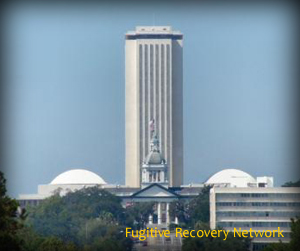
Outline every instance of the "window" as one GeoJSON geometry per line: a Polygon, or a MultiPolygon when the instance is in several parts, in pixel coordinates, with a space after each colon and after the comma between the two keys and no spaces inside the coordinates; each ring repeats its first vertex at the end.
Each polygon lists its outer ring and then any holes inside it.
{"type": "Polygon", "coordinates": [[[250,197],[250,194],[244,193],[243,194],[242,192],[241,197],[250,197]]]}

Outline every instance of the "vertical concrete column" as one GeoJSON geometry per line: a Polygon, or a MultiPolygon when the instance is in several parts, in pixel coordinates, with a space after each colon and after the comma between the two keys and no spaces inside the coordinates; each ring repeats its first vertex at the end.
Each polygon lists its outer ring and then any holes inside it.
{"type": "Polygon", "coordinates": [[[179,223],[178,218],[176,215],[175,220],[175,224],[178,224],[179,223]]]}
{"type": "Polygon", "coordinates": [[[158,220],[158,224],[159,224],[163,223],[161,222],[162,218],[161,208],[161,204],[159,201],[157,206],[158,220]]]}
{"type": "Polygon", "coordinates": [[[166,203],[166,223],[169,224],[170,222],[169,208],[170,203],[166,203]]]}
{"type": "Polygon", "coordinates": [[[153,224],[153,217],[151,213],[149,216],[148,222],[149,224],[153,224]]]}

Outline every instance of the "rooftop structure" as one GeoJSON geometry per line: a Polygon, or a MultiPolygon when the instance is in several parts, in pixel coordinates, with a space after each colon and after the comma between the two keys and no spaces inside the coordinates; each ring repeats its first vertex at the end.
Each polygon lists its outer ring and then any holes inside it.
{"type": "Polygon", "coordinates": [[[247,173],[241,170],[237,169],[224,169],[211,176],[205,183],[207,185],[211,185],[221,187],[273,187],[273,177],[266,177],[268,176],[254,178],[254,177],[247,173]]]}
{"type": "Polygon", "coordinates": [[[126,39],[130,40],[141,39],[182,39],[183,37],[182,33],[178,31],[173,31],[171,26],[137,26],[135,30],[136,31],[128,31],[126,34],[126,39]]]}

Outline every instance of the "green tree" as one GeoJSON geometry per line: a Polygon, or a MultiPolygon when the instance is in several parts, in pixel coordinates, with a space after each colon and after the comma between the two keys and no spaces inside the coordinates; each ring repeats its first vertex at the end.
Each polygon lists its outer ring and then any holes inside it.
{"type": "Polygon", "coordinates": [[[291,251],[289,243],[282,243],[281,241],[278,243],[272,243],[268,245],[268,246],[263,249],[263,251],[291,251]]]}
{"type": "Polygon", "coordinates": [[[264,250],[265,251],[298,251],[300,246],[300,218],[295,218],[297,219],[291,219],[291,239],[289,243],[282,243],[281,241],[278,243],[273,243],[267,246],[264,250]]]}
{"type": "Polygon", "coordinates": [[[25,226],[22,229],[18,230],[17,234],[19,239],[21,240],[21,250],[24,251],[34,251],[39,250],[40,245],[41,245],[44,240],[44,238],[37,234],[31,227],[25,226]]]}
{"type": "MultiPolygon", "coordinates": [[[[125,215],[125,210],[121,205],[121,199],[102,189],[96,187],[92,187],[73,192],[71,192],[62,197],[56,194],[46,199],[37,206],[28,207],[28,216],[26,221],[26,225],[38,233],[42,239],[37,238],[37,250],[53,247],[53,250],[73,250],[75,246],[78,250],[129,250],[132,244],[131,240],[126,238],[123,224],[126,220],[125,215]],[[109,246],[113,245],[113,249],[109,246]]],[[[27,245],[32,250],[28,242],[27,245]]]]}
{"type": "Polygon", "coordinates": [[[153,211],[154,203],[152,202],[136,202],[131,206],[126,209],[126,214],[127,222],[126,226],[128,226],[132,227],[136,229],[140,229],[145,227],[145,226],[148,221],[150,213],[151,214],[153,214],[154,210],[153,211]],[[135,224],[132,223],[135,222],[135,224]]]}
{"type": "Polygon", "coordinates": [[[49,238],[45,238],[43,242],[39,245],[38,250],[41,251],[74,251],[78,250],[74,244],[72,243],[65,243],[60,239],[56,237],[47,237],[49,238]]]}
{"type": "Polygon", "coordinates": [[[80,227],[80,217],[76,217],[77,212],[71,212],[68,208],[63,199],[58,195],[54,195],[49,198],[44,200],[40,205],[31,207],[28,208],[28,218],[27,220],[28,226],[32,226],[34,230],[38,233],[43,236],[54,236],[66,241],[76,241],[76,232],[80,227]]]}
{"type": "Polygon", "coordinates": [[[178,217],[179,222],[183,223],[188,227],[193,227],[195,223],[200,221],[208,224],[210,215],[209,212],[209,192],[211,187],[209,186],[204,186],[204,187],[196,198],[193,199],[189,202],[184,201],[180,201],[172,202],[170,206],[170,215],[178,217]]]}
{"type": "Polygon", "coordinates": [[[189,203],[189,212],[191,225],[193,225],[197,222],[202,221],[200,222],[208,223],[210,219],[209,196],[211,186],[205,186],[199,195],[189,203]]]}
{"type": "Polygon", "coordinates": [[[4,174],[0,171],[0,250],[9,250],[13,251],[16,250],[20,250],[20,240],[17,236],[16,233],[18,229],[22,228],[22,225],[19,223],[17,215],[18,204],[16,200],[12,199],[6,195],[6,179],[4,178],[4,174]]]}
{"type": "Polygon", "coordinates": [[[292,219],[291,228],[291,237],[290,246],[290,250],[293,251],[299,250],[300,244],[300,218],[295,218],[297,219],[292,219]]]}
{"type": "Polygon", "coordinates": [[[188,209],[188,203],[184,202],[186,201],[182,201],[178,200],[180,201],[175,201],[170,203],[170,206],[169,211],[171,216],[176,217],[177,217],[179,222],[185,224],[187,224],[189,221],[190,217],[188,209]]]}
{"type": "Polygon", "coordinates": [[[284,187],[300,187],[300,178],[298,181],[294,182],[291,181],[287,182],[281,186],[284,187]]]}
{"type": "MultiPolygon", "coordinates": [[[[234,237],[233,233],[229,233],[227,237],[226,241],[224,241],[225,236],[223,232],[222,233],[219,237],[213,238],[212,236],[199,238],[194,238],[190,237],[183,240],[183,242],[182,251],[247,251],[249,250],[250,240],[249,238],[238,237],[234,237]]],[[[195,229],[196,231],[201,230],[208,230],[210,229],[208,225],[202,222],[197,222],[195,225],[195,229]]]]}
{"type": "Polygon", "coordinates": [[[89,222],[88,228],[86,228],[85,236],[86,240],[84,246],[84,251],[95,250],[114,250],[116,251],[131,250],[133,243],[129,238],[125,238],[125,228],[120,226],[112,225],[106,225],[100,220],[89,222]]]}
{"type": "Polygon", "coordinates": [[[85,227],[87,220],[102,217],[109,215],[111,224],[117,224],[117,220],[124,210],[120,203],[120,199],[106,191],[96,187],[86,188],[72,193],[68,193],[66,196],[60,197],[58,194],[46,199],[38,206],[28,208],[28,223],[39,233],[44,236],[55,236],[65,241],[72,241],[76,243],[80,242],[77,237],[80,230],[85,227]]]}

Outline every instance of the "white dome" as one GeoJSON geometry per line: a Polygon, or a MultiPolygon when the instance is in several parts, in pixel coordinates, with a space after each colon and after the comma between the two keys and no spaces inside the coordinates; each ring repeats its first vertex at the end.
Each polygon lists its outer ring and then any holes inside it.
{"type": "Polygon", "coordinates": [[[54,185],[55,184],[102,184],[106,184],[106,183],[101,177],[94,173],[90,171],[82,169],[73,169],[60,174],[55,179],[54,178],[50,184],[54,185]]]}
{"type": "Polygon", "coordinates": [[[230,184],[230,187],[248,187],[249,182],[250,183],[256,183],[256,179],[252,177],[252,176],[245,172],[237,169],[225,169],[223,170],[218,172],[210,177],[205,183],[206,184],[221,184],[225,185],[226,184],[230,184]]]}

